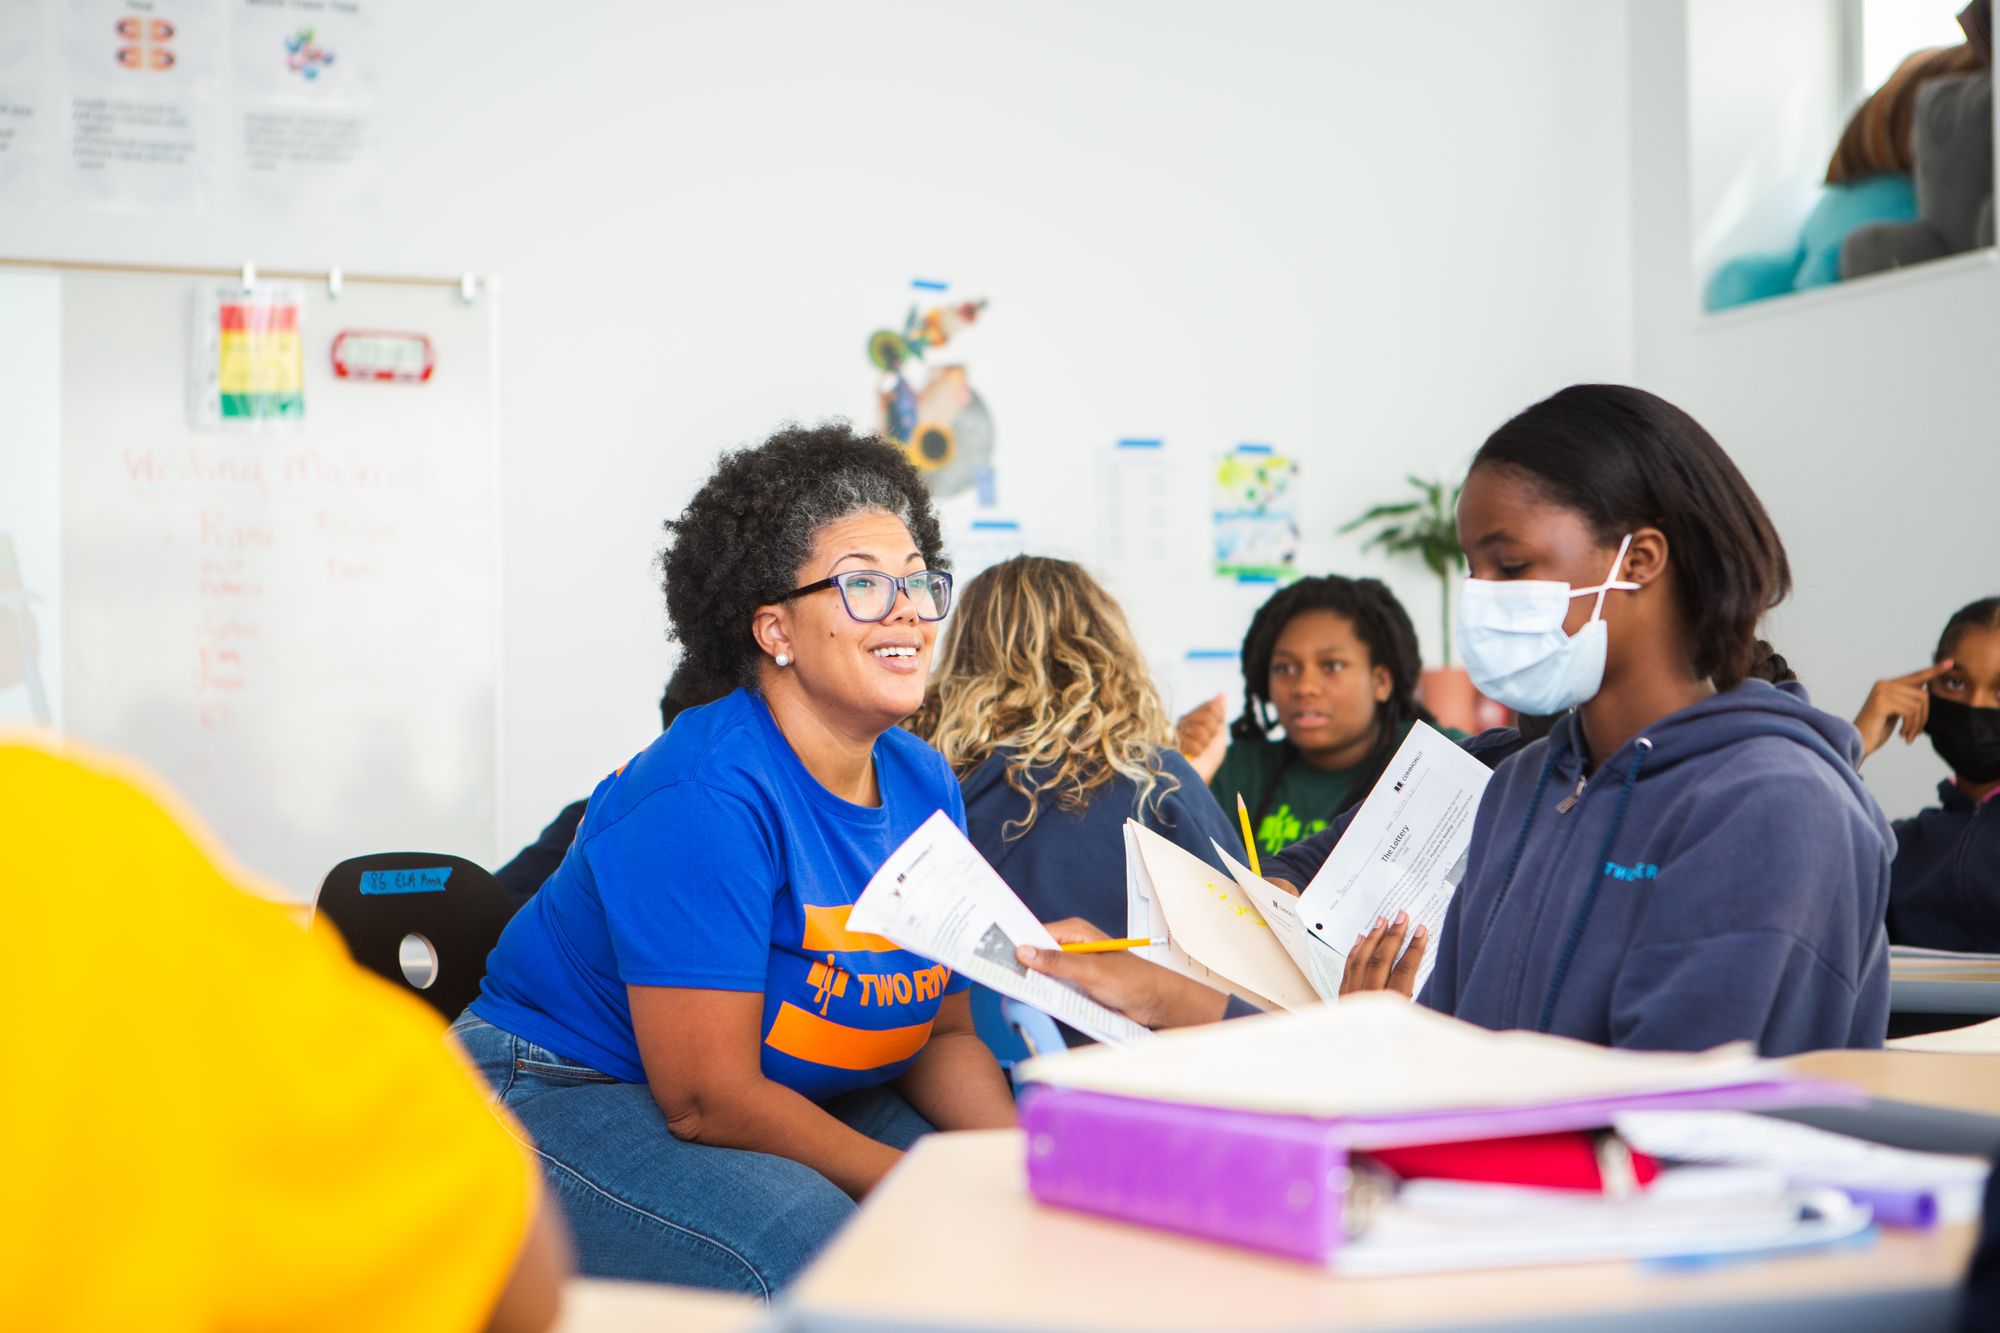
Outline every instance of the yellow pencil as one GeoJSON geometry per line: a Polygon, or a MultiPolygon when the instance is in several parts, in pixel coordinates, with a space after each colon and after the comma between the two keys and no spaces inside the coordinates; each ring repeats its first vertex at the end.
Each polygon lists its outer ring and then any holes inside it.
{"type": "Polygon", "coordinates": [[[1062,951],[1069,953],[1099,953],[1146,947],[1157,944],[1166,944],[1168,940],[1145,938],[1122,938],[1066,943],[1061,946],[1062,951]]]}
{"type": "Polygon", "coordinates": [[[1237,796],[1237,806],[1250,867],[1254,875],[1262,877],[1256,842],[1253,833],[1249,814],[1243,798],[1239,792],[1237,796]]]}

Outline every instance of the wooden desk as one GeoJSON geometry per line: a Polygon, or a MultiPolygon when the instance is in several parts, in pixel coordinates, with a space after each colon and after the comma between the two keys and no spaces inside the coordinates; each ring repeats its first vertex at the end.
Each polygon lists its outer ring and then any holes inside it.
{"type": "MultiPolygon", "coordinates": [[[[1579,1329],[1794,1328],[1822,1333],[1845,1329],[1942,1329],[1952,1327],[1955,1295],[1976,1235],[1969,1225],[1925,1233],[1886,1231],[1870,1249],[1748,1261],[1695,1271],[1665,1272],[1626,1262],[1394,1278],[1337,1278],[1313,1267],[1035,1204],[1025,1189],[1020,1135],[993,1132],[939,1136],[922,1141],[782,1302],[783,1327],[802,1333],[956,1329],[1197,1330],[1355,1330],[1482,1329],[1573,1324],[1579,1329]]],[[[2000,1057],[1828,1051],[1798,1061],[1805,1071],[1853,1080],[1879,1097],[2000,1112],[2000,1057]]]]}
{"type": "Polygon", "coordinates": [[[563,1312],[552,1333],[747,1333],[766,1324],[770,1314],[761,1302],[748,1298],[700,1290],[647,1283],[606,1281],[580,1278],[571,1280],[564,1288],[563,1312]]]}
{"type": "Polygon", "coordinates": [[[1891,959],[1891,1009],[1893,1014],[1930,1014],[1987,1017],[2000,1016],[2000,962],[1988,964],[1948,960],[1891,959]]]}

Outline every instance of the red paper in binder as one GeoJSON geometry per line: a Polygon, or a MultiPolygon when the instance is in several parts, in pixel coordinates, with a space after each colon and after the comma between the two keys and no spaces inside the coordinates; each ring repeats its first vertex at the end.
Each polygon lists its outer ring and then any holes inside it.
{"type": "Polygon", "coordinates": [[[1631,1150],[1615,1134],[1572,1131],[1457,1142],[1435,1143],[1373,1150],[1365,1155],[1403,1179],[1440,1179],[1623,1195],[1651,1183],[1660,1172],[1656,1160],[1631,1150]]]}

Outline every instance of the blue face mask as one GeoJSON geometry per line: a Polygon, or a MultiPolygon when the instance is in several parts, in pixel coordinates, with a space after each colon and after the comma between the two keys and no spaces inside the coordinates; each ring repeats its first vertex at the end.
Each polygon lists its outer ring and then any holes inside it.
{"type": "Polygon", "coordinates": [[[1555,715],[1589,701],[1601,688],[1607,649],[1606,627],[1601,616],[1605,596],[1610,590],[1638,591],[1641,585],[1616,579],[1633,538],[1626,535],[1604,583],[1579,590],[1559,581],[1466,579],[1462,587],[1457,618],[1459,639],[1469,676],[1480,692],[1520,714],[1555,715]],[[1589,622],[1572,637],[1563,630],[1570,600],[1593,594],[1598,598],[1589,622]]]}

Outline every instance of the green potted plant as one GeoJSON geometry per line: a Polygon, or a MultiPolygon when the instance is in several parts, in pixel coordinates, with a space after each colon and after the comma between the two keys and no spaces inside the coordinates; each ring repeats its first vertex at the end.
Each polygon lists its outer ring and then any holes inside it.
{"type": "Polygon", "coordinates": [[[1480,705],[1487,702],[1477,693],[1464,669],[1451,664],[1452,584],[1465,567],[1456,527],[1456,506],[1461,488],[1411,476],[1406,480],[1418,492],[1418,498],[1378,504],[1338,530],[1344,534],[1375,525],[1362,550],[1379,549],[1392,556],[1415,555],[1438,578],[1440,591],[1441,665],[1424,670],[1419,692],[1424,704],[1443,724],[1470,732],[1489,719],[1480,717],[1480,705]]]}

